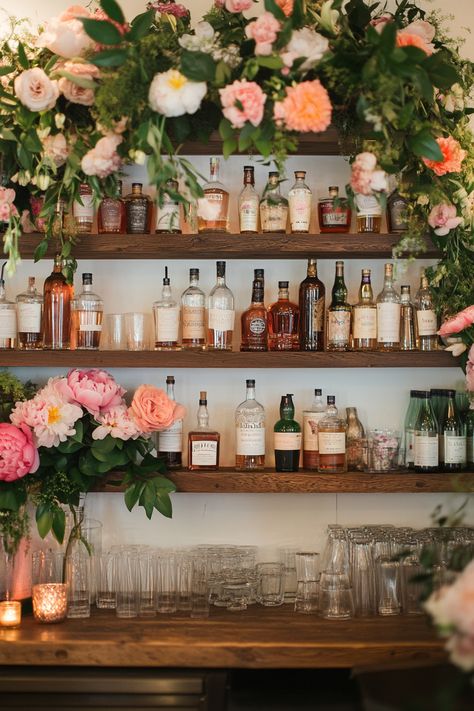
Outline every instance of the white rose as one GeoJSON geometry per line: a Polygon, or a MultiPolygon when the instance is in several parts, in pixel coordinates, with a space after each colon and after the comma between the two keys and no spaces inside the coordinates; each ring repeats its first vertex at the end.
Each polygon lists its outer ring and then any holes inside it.
{"type": "Polygon", "coordinates": [[[370,171],[374,171],[376,167],[377,161],[376,156],[372,153],[368,152],[364,152],[357,155],[354,162],[361,170],[370,171]]]}
{"type": "Polygon", "coordinates": [[[52,17],[45,25],[44,31],[38,38],[36,43],[38,47],[46,47],[52,52],[64,58],[70,59],[77,57],[82,56],[86,50],[92,48],[93,40],[87,35],[81,22],[77,17],[91,17],[91,13],[85,8],[78,6],[72,6],[71,8],[58,17],[52,17]]]}
{"type": "Polygon", "coordinates": [[[372,174],[370,182],[371,187],[373,191],[378,192],[387,192],[388,188],[388,184],[386,172],[382,170],[375,170],[372,174]]]}
{"type": "Polygon", "coordinates": [[[53,108],[59,96],[59,90],[57,81],[51,80],[41,68],[36,67],[25,71],[15,78],[14,87],[16,95],[22,104],[32,111],[41,111],[53,108]]]}
{"type": "Polygon", "coordinates": [[[294,31],[284,53],[288,56],[288,62],[290,58],[307,58],[300,68],[303,71],[307,71],[315,66],[320,60],[328,49],[329,41],[321,35],[308,27],[294,31]]]}
{"type": "Polygon", "coordinates": [[[66,162],[69,153],[65,136],[61,133],[57,133],[59,134],[46,136],[43,141],[43,145],[45,157],[49,159],[58,167],[62,166],[66,162]]]}
{"type": "Polygon", "coordinates": [[[198,110],[207,91],[207,84],[204,82],[194,82],[189,80],[177,70],[172,69],[162,73],[156,74],[150,86],[149,93],[149,106],[155,111],[169,117],[176,117],[187,113],[192,114],[198,110]]]}

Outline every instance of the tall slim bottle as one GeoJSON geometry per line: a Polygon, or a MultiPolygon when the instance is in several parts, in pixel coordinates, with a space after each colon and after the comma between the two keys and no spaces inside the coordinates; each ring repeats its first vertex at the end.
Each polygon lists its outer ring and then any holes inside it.
{"type": "Polygon", "coordinates": [[[415,426],[414,437],[414,469],[418,472],[434,472],[438,471],[439,465],[438,437],[438,424],[431,403],[431,396],[429,391],[420,391],[420,408],[415,426]]]}
{"type": "Polygon", "coordinates": [[[302,438],[301,426],[294,419],[295,410],[292,398],[292,394],[282,395],[280,406],[280,418],[276,423],[274,427],[274,440],[275,464],[277,472],[298,472],[302,438]]]}
{"type": "Polygon", "coordinates": [[[5,283],[4,278],[4,270],[6,265],[6,261],[2,266],[0,280],[0,349],[13,349],[16,347],[17,331],[17,311],[15,303],[11,302],[6,299],[5,283]]]}
{"type": "Polygon", "coordinates": [[[255,385],[255,380],[250,379],[246,381],[246,399],[237,408],[235,414],[236,440],[236,471],[259,471],[264,469],[265,463],[265,412],[263,406],[256,400],[255,385]]]}
{"type": "Polygon", "coordinates": [[[467,443],[467,466],[471,469],[474,465],[474,392],[469,393],[470,399],[469,409],[466,412],[464,416],[464,421],[466,429],[467,443]]]}
{"type": "Polygon", "coordinates": [[[61,350],[70,348],[71,324],[71,304],[74,293],[73,286],[68,284],[66,278],[61,271],[63,266],[61,257],[58,253],[55,257],[53,271],[44,283],[43,329],[43,345],[44,349],[61,350]]]}
{"type": "Polygon", "coordinates": [[[259,195],[255,189],[254,166],[244,166],[244,187],[239,196],[239,200],[238,204],[240,232],[245,234],[248,233],[258,233],[259,203],[259,195]]]}
{"type": "Polygon", "coordinates": [[[410,401],[405,418],[404,427],[404,444],[403,448],[404,454],[404,458],[403,462],[406,467],[410,469],[414,469],[414,451],[415,429],[420,407],[420,397],[421,399],[420,391],[416,390],[410,390],[410,401]]]}
{"type": "Polygon", "coordinates": [[[327,312],[327,334],[326,347],[328,351],[348,351],[350,344],[351,307],[347,300],[348,291],[344,279],[344,261],[337,261],[335,279],[332,291],[332,300],[327,312]]]}
{"type": "Polygon", "coordinates": [[[402,285],[401,288],[400,311],[400,350],[416,350],[415,322],[415,310],[410,297],[410,285],[402,285]]]}
{"type": "Polygon", "coordinates": [[[399,295],[393,285],[393,264],[385,264],[385,275],[383,288],[377,298],[377,338],[379,351],[392,351],[399,350],[400,346],[400,314],[401,308],[399,295]]]}
{"type": "Polygon", "coordinates": [[[431,292],[428,279],[423,271],[420,280],[420,287],[415,298],[417,346],[420,351],[430,351],[438,349],[438,339],[437,332],[438,328],[436,312],[435,311],[431,292]]]}
{"type": "Polygon", "coordinates": [[[189,286],[183,293],[181,298],[182,308],[182,348],[186,350],[204,350],[206,343],[205,304],[205,295],[199,286],[199,269],[195,268],[190,268],[190,282],[189,286]]]}
{"type": "Polygon", "coordinates": [[[155,350],[179,350],[178,339],[180,310],[178,304],[172,294],[168,272],[168,267],[165,267],[165,276],[163,279],[162,299],[153,303],[153,311],[155,331],[155,350]]]}
{"type": "Polygon", "coordinates": [[[372,351],[377,349],[377,307],[374,300],[371,282],[371,269],[362,269],[362,275],[361,284],[359,290],[359,301],[353,306],[352,333],[352,344],[353,350],[362,351],[372,351]]]}
{"type": "Polygon", "coordinates": [[[454,472],[462,471],[466,467],[467,455],[466,427],[457,409],[455,401],[456,390],[448,390],[448,397],[446,413],[442,423],[440,423],[441,437],[443,438],[442,457],[440,460],[440,467],[443,471],[454,472]]]}
{"type": "MultiPolygon", "coordinates": [[[[170,428],[163,430],[158,433],[158,449],[160,456],[164,458],[167,468],[172,469],[180,469],[182,466],[182,450],[183,420],[177,420],[170,428]]],[[[166,381],[167,391],[167,395],[170,400],[175,401],[175,392],[174,394],[175,378],[172,376],[167,376],[166,381]]]]}
{"type": "Polygon", "coordinates": [[[346,454],[347,438],[347,425],[346,421],[339,417],[334,396],[327,396],[327,407],[325,417],[320,420],[318,427],[319,459],[318,471],[321,473],[342,473],[347,471],[347,458],[346,454]]]}
{"type": "Polygon", "coordinates": [[[71,303],[71,348],[77,349],[94,350],[99,349],[102,328],[103,312],[103,302],[100,296],[96,294],[92,291],[92,273],[84,273],[82,277],[83,291],[74,298],[71,303]]]}
{"type": "Polygon", "coordinates": [[[323,283],[319,279],[317,275],[317,260],[309,257],[308,262],[306,279],[301,282],[299,290],[300,332],[300,350],[305,351],[323,351],[325,344],[325,288],[323,283]]]}
{"type": "Polygon", "coordinates": [[[16,299],[17,307],[18,343],[18,348],[28,350],[42,348],[42,332],[41,334],[42,322],[43,298],[38,292],[35,286],[35,277],[29,277],[28,282],[28,287],[26,291],[18,295],[16,299]]]}
{"type": "Polygon", "coordinates": [[[218,261],[216,264],[217,276],[216,284],[211,291],[209,296],[208,313],[208,347],[212,350],[232,350],[232,343],[235,317],[234,302],[234,297],[232,291],[227,287],[225,279],[226,265],[225,261],[218,261]]]}
{"type": "Polygon", "coordinates": [[[321,389],[314,389],[314,398],[310,408],[303,411],[303,468],[312,471],[317,471],[319,462],[318,425],[319,421],[326,415],[326,407],[323,401],[321,389]]]}

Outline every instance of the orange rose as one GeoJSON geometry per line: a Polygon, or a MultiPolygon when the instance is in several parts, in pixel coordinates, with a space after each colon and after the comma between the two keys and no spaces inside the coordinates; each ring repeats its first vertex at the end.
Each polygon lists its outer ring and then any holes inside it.
{"type": "Polygon", "coordinates": [[[294,0],[276,0],[277,5],[278,5],[285,15],[288,17],[292,14],[294,5],[294,0]]]}
{"type": "Polygon", "coordinates": [[[145,433],[149,433],[163,430],[170,427],[174,422],[185,417],[186,411],[184,407],[170,399],[163,390],[151,385],[142,385],[136,390],[129,410],[130,414],[135,421],[140,430],[145,433]]]}

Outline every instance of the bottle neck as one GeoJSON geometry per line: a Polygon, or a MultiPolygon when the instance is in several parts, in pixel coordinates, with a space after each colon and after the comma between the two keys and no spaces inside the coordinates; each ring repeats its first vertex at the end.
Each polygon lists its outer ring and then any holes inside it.
{"type": "Polygon", "coordinates": [[[317,263],[315,262],[309,262],[307,268],[307,277],[313,278],[317,278],[317,263]]]}
{"type": "Polygon", "coordinates": [[[222,286],[220,287],[226,286],[225,277],[226,276],[219,276],[218,274],[216,281],[217,286],[222,286]]]}
{"type": "Polygon", "coordinates": [[[283,420],[293,420],[295,411],[294,412],[294,407],[293,405],[285,404],[280,407],[280,418],[283,420]]]}
{"type": "Polygon", "coordinates": [[[163,284],[162,292],[162,296],[163,300],[170,299],[172,295],[171,286],[168,284],[164,285],[163,284]]]}
{"type": "Polygon", "coordinates": [[[219,179],[220,167],[218,163],[215,163],[210,165],[210,178],[209,182],[219,182],[219,179]]]}
{"type": "Polygon", "coordinates": [[[370,277],[363,277],[359,291],[359,297],[360,301],[367,302],[373,302],[373,292],[371,284],[370,277]]]}
{"type": "Polygon", "coordinates": [[[175,401],[174,387],[174,383],[172,382],[168,382],[167,385],[167,396],[170,400],[175,401]]]}
{"type": "Polygon", "coordinates": [[[252,304],[262,304],[264,300],[264,294],[261,282],[259,281],[254,281],[252,289],[252,304]]]}
{"type": "Polygon", "coordinates": [[[334,285],[332,291],[332,297],[333,303],[343,303],[347,300],[347,296],[348,292],[344,280],[344,276],[342,272],[336,274],[334,285]]]}
{"type": "Polygon", "coordinates": [[[313,401],[313,408],[324,406],[323,405],[323,398],[321,394],[321,396],[315,395],[313,401]]]}
{"type": "Polygon", "coordinates": [[[92,284],[83,284],[83,293],[91,293],[92,291],[92,284]]]}
{"type": "Polygon", "coordinates": [[[209,414],[206,405],[200,405],[198,411],[197,415],[198,427],[200,429],[204,429],[208,428],[209,422],[209,414]]]}
{"type": "Polygon", "coordinates": [[[285,301],[289,300],[289,292],[288,288],[280,288],[278,294],[278,300],[281,301],[285,301]]]}
{"type": "Polygon", "coordinates": [[[332,404],[327,406],[326,415],[329,417],[337,417],[338,413],[337,407],[334,405],[332,404]]]}
{"type": "Polygon", "coordinates": [[[247,387],[246,392],[246,400],[254,400],[256,399],[256,395],[255,386],[251,386],[253,387],[247,387]]]}
{"type": "Polygon", "coordinates": [[[199,285],[199,277],[195,276],[192,276],[190,279],[190,286],[192,287],[196,287],[196,289],[199,285]]]}
{"type": "Polygon", "coordinates": [[[255,184],[254,175],[253,171],[244,171],[244,179],[243,183],[245,187],[246,186],[251,185],[253,188],[255,184]]]}
{"type": "Polygon", "coordinates": [[[268,184],[267,183],[267,188],[266,192],[268,193],[272,193],[279,194],[280,192],[280,185],[278,181],[279,180],[270,180],[268,184]]]}

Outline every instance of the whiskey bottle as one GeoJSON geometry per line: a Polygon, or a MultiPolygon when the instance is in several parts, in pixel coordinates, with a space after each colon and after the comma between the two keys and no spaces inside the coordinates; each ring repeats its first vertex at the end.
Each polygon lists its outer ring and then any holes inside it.
{"type": "Polygon", "coordinates": [[[346,460],[346,433],[347,425],[344,419],[339,418],[334,396],[327,396],[327,408],[325,416],[320,421],[318,427],[319,462],[318,471],[322,473],[342,473],[347,471],[346,460]]]}
{"type": "MultiPolygon", "coordinates": [[[[180,469],[182,466],[182,446],[183,424],[183,420],[177,420],[172,424],[170,428],[163,430],[158,433],[158,450],[160,457],[164,458],[167,469],[180,469]]],[[[170,400],[175,401],[175,392],[174,394],[175,378],[172,376],[167,376],[166,381],[167,391],[167,395],[170,400]]]]}
{"type": "Polygon", "coordinates": [[[162,198],[162,205],[157,204],[156,217],[156,234],[168,233],[181,234],[181,220],[180,203],[177,199],[178,191],[178,182],[169,178],[166,182],[162,198]]]}
{"type": "Polygon", "coordinates": [[[198,232],[228,232],[229,202],[229,193],[219,179],[220,162],[218,157],[210,157],[210,181],[203,186],[204,198],[204,210],[198,216],[198,232]]]}
{"type": "Polygon", "coordinates": [[[400,311],[400,350],[416,350],[415,324],[415,312],[414,307],[411,301],[410,290],[410,285],[402,285],[401,288],[400,311]]]}
{"type": "Polygon", "coordinates": [[[235,415],[236,439],[236,471],[258,471],[264,469],[265,461],[265,412],[263,406],[256,400],[255,389],[255,380],[246,380],[246,400],[237,407],[235,415]]]}
{"type": "Polygon", "coordinates": [[[178,304],[173,297],[168,274],[168,267],[165,267],[165,276],[163,280],[162,299],[153,303],[153,310],[155,333],[155,350],[179,350],[178,340],[179,328],[179,308],[178,304]]]}
{"type": "Polygon", "coordinates": [[[71,349],[97,350],[99,347],[102,328],[103,314],[103,302],[100,296],[92,292],[92,273],[83,273],[82,278],[83,290],[71,302],[71,349]]]}
{"type": "Polygon", "coordinates": [[[188,469],[195,471],[216,471],[219,466],[220,434],[209,427],[209,416],[207,408],[207,393],[201,390],[197,416],[198,424],[196,430],[193,430],[188,433],[188,469]]]}
{"type": "Polygon", "coordinates": [[[320,199],[318,203],[318,212],[320,233],[346,233],[350,230],[352,213],[347,198],[339,197],[339,190],[338,186],[330,186],[328,190],[330,197],[320,199]]]}
{"type": "Polygon", "coordinates": [[[35,285],[35,277],[29,277],[27,290],[16,297],[17,320],[18,334],[18,348],[26,350],[42,349],[42,322],[43,298],[37,291],[35,285]]]}
{"type": "Polygon", "coordinates": [[[438,349],[437,320],[428,279],[423,271],[421,275],[420,286],[415,298],[416,322],[417,348],[422,351],[430,351],[438,349]]]}
{"type": "Polygon", "coordinates": [[[148,195],[144,194],[142,190],[143,184],[136,182],[132,184],[132,192],[124,197],[126,212],[127,234],[146,234],[150,233],[151,226],[152,206],[151,200],[148,195]]]}
{"type": "Polygon", "coordinates": [[[401,233],[406,231],[408,226],[407,219],[407,213],[408,201],[400,195],[396,187],[387,199],[387,226],[390,233],[401,233]]]}
{"type": "Polygon", "coordinates": [[[280,181],[278,172],[273,171],[269,173],[269,178],[260,202],[260,215],[261,227],[263,232],[278,233],[285,233],[287,224],[288,214],[288,200],[281,195],[280,190],[280,181]]]}
{"type": "Polygon", "coordinates": [[[204,350],[206,343],[205,310],[205,294],[199,287],[199,269],[190,268],[190,285],[183,293],[181,298],[182,308],[182,349],[204,350]]]}
{"type": "Polygon", "coordinates": [[[385,264],[385,275],[383,288],[377,298],[377,347],[379,351],[392,351],[399,350],[400,344],[400,298],[393,285],[393,264],[385,264]]]}
{"type": "Polygon", "coordinates": [[[336,272],[334,284],[332,290],[332,300],[328,309],[327,320],[327,351],[348,351],[350,343],[351,307],[347,301],[348,292],[344,279],[344,261],[336,261],[336,272]]]}
{"type": "Polygon", "coordinates": [[[294,419],[295,410],[292,398],[292,394],[282,395],[280,406],[280,418],[276,423],[274,427],[274,440],[275,464],[277,472],[296,472],[299,468],[299,463],[302,440],[301,426],[294,419]]]}
{"type": "Polygon", "coordinates": [[[352,339],[352,346],[353,350],[362,351],[369,351],[376,350],[377,346],[377,307],[374,301],[371,283],[371,269],[362,269],[362,278],[359,290],[359,298],[358,303],[353,306],[352,339]]]}
{"type": "Polygon", "coordinates": [[[62,260],[58,253],[55,257],[53,271],[44,283],[43,326],[43,348],[55,350],[70,349],[71,325],[71,304],[74,294],[73,286],[68,284],[66,278],[62,272],[62,260]]]}
{"type": "Polygon", "coordinates": [[[264,291],[263,270],[254,270],[263,272],[261,278],[256,276],[253,282],[251,303],[248,309],[242,313],[241,320],[241,329],[242,339],[240,349],[242,351],[268,351],[268,343],[267,310],[264,304],[264,291]]]}
{"type": "Polygon", "coordinates": [[[382,218],[382,209],[380,203],[375,195],[363,195],[358,192],[355,196],[355,201],[357,209],[357,233],[380,233],[382,218]]]}
{"type": "Polygon", "coordinates": [[[322,389],[315,389],[313,402],[309,410],[303,410],[303,468],[312,471],[317,471],[319,462],[318,425],[320,420],[325,416],[326,408],[323,402],[322,393],[322,389]]]}
{"type": "Polygon", "coordinates": [[[303,351],[323,351],[325,344],[325,288],[323,283],[319,279],[317,275],[317,263],[315,258],[308,258],[307,278],[300,283],[299,291],[300,326],[299,324],[300,348],[303,351]]]}
{"type": "Polygon", "coordinates": [[[93,192],[89,185],[85,183],[79,184],[78,197],[73,204],[73,213],[76,229],[78,233],[90,233],[92,230],[94,215],[94,205],[93,192]]]}
{"type": "Polygon", "coordinates": [[[209,296],[208,313],[208,347],[212,350],[232,350],[232,343],[235,315],[233,294],[226,284],[225,279],[226,264],[224,260],[216,262],[217,274],[217,279],[216,284],[211,291],[209,296]]]}
{"type": "Polygon", "coordinates": [[[239,196],[239,200],[238,204],[240,233],[258,233],[259,204],[259,196],[255,189],[254,170],[254,166],[244,166],[244,187],[239,196]]]}
{"type": "Polygon", "coordinates": [[[306,171],[295,171],[295,183],[289,192],[288,197],[289,207],[290,225],[292,233],[309,233],[311,218],[312,194],[309,188],[305,183],[306,171]]]}
{"type": "Polygon", "coordinates": [[[4,273],[6,262],[2,265],[0,280],[0,349],[13,349],[16,347],[17,330],[17,313],[15,303],[8,301],[6,297],[4,273]]]}
{"type": "Polygon", "coordinates": [[[271,305],[268,309],[268,347],[270,351],[295,351],[299,350],[299,307],[289,300],[289,281],[279,281],[278,286],[279,290],[278,295],[278,301],[271,305]]]}
{"type": "Polygon", "coordinates": [[[419,391],[420,406],[414,432],[414,470],[417,472],[424,472],[428,473],[438,471],[439,465],[438,424],[432,407],[430,391],[419,391]]]}
{"type": "Polygon", "coordinates": [[[455,390],[448,390],[448,399],[446,413],[440,425],[441,438],[443,438],[442,455],[442,459],[440,459],[440,467],[443,471],[452,472],[459,472],[465,469],[467,461],[467,450],[466,427],[459,414],[455,401],[455,390]]]}
{"type": "Polygon", "coordinates": [[[118,180],[117,187],[117,192],[115,197],[104,197],[99,205],[98,214],[98,230],[99,234],[112,234],[110,233],[123,234],[126,230],[126,213],[125,204],[122,198],[122,182],[118,180]]]}

